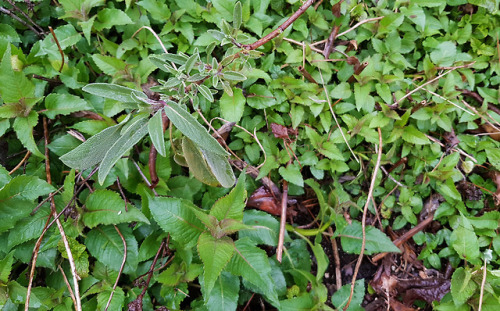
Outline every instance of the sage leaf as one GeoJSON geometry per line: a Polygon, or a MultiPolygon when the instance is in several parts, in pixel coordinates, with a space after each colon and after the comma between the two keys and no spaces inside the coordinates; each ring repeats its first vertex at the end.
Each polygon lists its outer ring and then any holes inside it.
{"type": "Polygon", "coordinates": [[[165,147],[164,134],[162,116],[162,111],[160,110],[149,120],[148,125],[148,129],[149,135],[154,146],[160,155],[164,157],[166,156],[166,151],[165,147]]]}

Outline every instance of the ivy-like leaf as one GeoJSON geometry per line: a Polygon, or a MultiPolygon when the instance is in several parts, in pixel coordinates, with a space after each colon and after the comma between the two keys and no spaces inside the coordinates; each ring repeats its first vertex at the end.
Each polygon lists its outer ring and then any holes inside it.
{"type": "Polygon", "coordinates": [[[216,281],[219,277],[222,271],[233,255],[234,249],[234,244],[231,238],[226,236],[218,239],[207,233],[203,233],[199,236],[197,248],[199,255],[203,262],[204,276],[204,291],[206,295],[209,295],[216,281]]]}
{"type": "Polygon", "coordinates": [[[176,103],[172,101],[167,101],[168,106],[165,107],[165,111],[167,115],[172,122],[179,130],[196,144],[202,148],[217,154],[225,156],[229,155],[227,151],[221,146],[195,118],[184,109],[176,103]]]}
{"type": "Polygon", "coordinates": [[[163,197],[154,197],[149,199],[149,208],[154,219],[165,232],[170,233],[172,239],[181,243],[187,247],[191,247],[195,245],[199,236],[204,230],[204,226],[197,217],[193,209],[198,209],[189,201],[177,198],[163,197]]]}
{"type": "Polygon", "coordinates": [[[85,206],[86,208],[83,214],[82,219],[85,225],[90,228],[93,228],[100,224],[109,225],[109,224],[130,223],[135,221],[149,224],[149,220],[135,207],[129,204],[128,209],[128,213],[125,209],[125,203],[118,193],[108,190],[97,190],[88,196],[85,206]]]}

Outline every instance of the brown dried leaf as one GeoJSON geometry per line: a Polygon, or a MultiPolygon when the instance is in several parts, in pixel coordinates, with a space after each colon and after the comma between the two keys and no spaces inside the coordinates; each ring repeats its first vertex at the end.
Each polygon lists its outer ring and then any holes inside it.
{"type": "Polygon", "coordinates": [[[266,187],[262,186],[255,190],[255,191],[248,199],[247,203],[247,207],[251,207],[259,209],[267,212],[274,215],[281,215],[281,208],[279,203],[270,191],[266,187]]]}
{"type": "Polygon", "coordinates": [[[271,128],[272,132],[276,138],[287,139],[289,138],[287,127],[284,126],[279,124],[273,123],[271,123],[271,128]]]}

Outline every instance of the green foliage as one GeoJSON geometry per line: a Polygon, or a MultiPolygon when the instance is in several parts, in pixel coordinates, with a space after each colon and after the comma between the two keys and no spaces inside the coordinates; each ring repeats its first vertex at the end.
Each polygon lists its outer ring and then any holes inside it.
{"type": "MultiPolygon", "coordinates": [[[[332,2],[324,1],[315,8],[311,7],[277,37],[254,50],[246,48],[278,27],[305,2],[296,0],[256,1],[143,0],[139,1],[60,0],[57,7],[47,0],[14,2],[32,21],[6,3],[0,14],[0,296],[0,308],[15,310],[26,301],[26,278],[35,245],[55,207],[61,218],[75,263],[84,310],[103,310],[113,292],[109,310],[125,309],[141,293],[138,277],[148,272],[161,245],[169,244],[159,255],[144,297],[144,308],[234,310],[243,306],[255,292],[266,300],[266,307],[286,310],[343,308],[351,290],[348,283],[334,293],[325,276],[334,264],[322,240],[331,227],[334,239],[340,237],[341,252],[359,255],[362,243],[361,208],[371,199],[368,219],[377,218],[376,226],[366,225],[365,255],[400,251],[384,232],[410,229],[434,212],[433,230],[425,229],[408,242],[418,244],[418,257],[426,267],[442,271],[448,262],[455,270],[451,279],[451,293],[432,305],[437,310],[477,310],[481,294],[484,310],[498,306],[500,252],[497,173],[500,169],[498,134],[499,66],[498,57],[499,1],[383,1],[364,3],[343,1],[339,6],[340,18],[332,14],[332,2]],[[279,221],[274,215],[244,207],[263,176],[280,186],[283,179],[289,183],[290,202],[315,202],[311,217],[298,208],[299,217],[286,227],[283,261],[279,264],[273,254],[278,243],[279,221]],[[381,129],[383,143],[381,166],[386,170],[376,177],[373,199],[367,196],[379,141],[377,128],[381,129]],[[242,173],[237,181],[233,168],[235,156],[260,170],[256,183],[242,173]],[[329,37],[333,24],[340,27],[332,52],[325,59],[321,42],[329,37]],[[213,131],[226,123],[220,118],[237,123],[224,143],[213,131]],[[445,200],[428,212],[430,195],[438,192],[445,200]],[[25,21],[29,27],[4,12],[4,7],[25,21]],[[119,274],[125,250],[122,235],[127,246],[125,267],[119,274]],[[50,160],[51,185],[44,165],[50,160]],[[287,131],[275,133],[276,124],[287,131]],[[56,36],[43,32],[52,27],[56,36]],[[360,23],[379,16],[380,20],[360,23]]],[[[57,229],[49,228],[42,240],[30,302],[31,309],[50,310],[71,309],[73,303],[57,265],[73,283],[67,253],[57,229]]],[[[349,310],[362,310],[367,280],[357,280],[349,310]]]]}

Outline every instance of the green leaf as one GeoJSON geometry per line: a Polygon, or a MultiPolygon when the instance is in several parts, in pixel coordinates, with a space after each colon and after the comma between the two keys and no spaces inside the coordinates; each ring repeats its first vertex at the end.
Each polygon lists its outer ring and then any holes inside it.
{"type": "MultiPolygon", "coordinates": [[[[347,310],[350,311],[361,311],[365,309],[361,305],[363,301],[365,294],[365,288],[364,279],[360,279],[355,282],[354,291],[353,297],[347,310]]],[[[331,299],[333,305],[339,310],[343,309],[349,299],[351,287],[351,284],[345,284],[337,291],[333,295],[331,299]]]]}
{"type": "MultiPolygon", "coordinates": [[[[2,61],[0,65],[0,81],[3,81],[0,84],[0,96],[4,103],[15,103],[22,99],[34,97],[35,87],[31,81],[26,78],[22,71],[17,71],[13,70],[11,62],[11,45],[7,43],[7,48],[3,55],[2,61]]],[[[29,110],[26,111],[29,113],[29,110]]]]}
{"type": "Polygon", "coordinates": [[[11,252],[5,256],[1,261],[0,259],[0,282],[4,283],[5,284],[8,282],[14,260],[13,256],[13,252],[11,252]]]}
{"type": "Polygon", "coordinates": [[[93,60],[99,69],[104,73],[108,75],[113,76],[119,72],[124,70],[127,66],[127,64],[123,61],[114,57],[110,56],[103,55],[97,54],[95,54],[91,56],[93,60]]]}
{"type": "Polygon", "coordinates": [[[14,131],[15,131],[18,138],[25,147],[32,153],[37,156],[41,158],[46,158],[39,150],[34,140],[33,134],[33,130],[34,126],[38,123],[38,115],[35,111],[31,111],[27,117],[18,117],[14,120],[13,127],[14,131]]]}
{"type": "Polygon", "coordinates": [[[99,292],[97,296],[97,304],[98,310],[105,310],[107,304],[112,292],[113,292],[113,296],[109,305],[108,310],[122,310],[124,306],[125,298],[125,294],[121,287],[117,287],[113,290],[109,285],[108,287],[99,292]]]}
{"type": "Polygon", "coordinates": [[[118,9],[110,8],[106,8],[98,11],[100,12],[97,15],[98,22],[95,22],[95,28],[98,30],[108,29],[114,26],[132,24],[133,22],[127,14],[123,11],[118,9]]]}
{"type": "Polygon", "coordinates": [[[220,106],[222,117],[223,118],[229,121],[238,123],[241,119],[243,115],[244,110],[246,101],[245,97],[244,97],[242,89],[238,88],[233,88],[233,96],[230,96],[226,93],[223,94],[220,100],[220,106]]]}
{"type": "Polygon", "coordinates": [[[73,112],[84,110],[92,110],[92,106],[91,106],[84,100],[79,97],[73,95],[67,94],[49,94],[45,99],[45,106],[47,110],[43,113],[50,119],[54,119],[56,115],[67,115],[73,112]]]}
{"type": "Polygon", "coordinates": [[[271,274],[271,267],[265,251],[257,247],[248,239],[241,239],[241,238],[235,242],[236,251],[227,268],[232,274],[240,276],[254,285],[274,304],[279,305],[275,286],[271,274]]]}
{"type": "Polygon", "coordinates": [[[128,203],[128,213],[125,209],[125,203],[118,193],[110,190],[97,190],[88,196],[85,206],[86,208],[82,216],[83,223],[89,228],[93,228],[100,224],[108,225],[113,224],[137,222],[141,222],[149,224],[149,220],[134,206],[128,203]]]}
{"type": "Polygon", "coordinates": [[[155,148],[161,156],[165,157],[166,153],[164,137],[164,133],[162,117],[162,111],[160,110],[149,120],[148,125],[148,129],[149,135],[153,144],[155,148]]]}
{"type": "Polygon", "coordinates": [[[278,241],[279,223],[273,216],[268,213],[262,211],[256,210],[248,210],[244,212],[243,223],[249,226],[254,226],[250,229],[243,229],[238,232],[240,238],[247,238],[253,241],[257,245],[261,245],[261,244],[273,246],[277,246],[278,241]]]}
{"type": "Polygon", "coordinates": [[[206,86],[202,84],[198,86],[198,89],[204,98],[206,98],[209,102],[213,102],[214,100],[214,98],[209,88],[206,86]]]}
{"type": "MultiPolygon", "coordinates": [[[[121,238],[114,226],[100,226],[93,229],[86,235],[85,244],[91,255],[106,266],[115,271],[119,271],[124,253],[124,246],[121,238]]],[[[132,232],[132,229],[127,225],[123,224],[117,226],[126,241],[127,247],[127,258],[123,272],[127,274],[132,274],[136,273],[138,262],[138,247],[137,242],[132,232]]]]}
{"type": "Polygon", "coordinates": [[[233,28],[235,29],[239,29],[242,23],[242,6],[240,1],[239,1],[235,4],[233,12],[233,28]]]}
{"type": "Polygon", "coordinates": [[[211,152],[201,147],[201,151],[205,159],[212,172],[221,185],[222,187],[229,188],[233,186],[236,180],[231,166],[228,161],[227,157],[222,155],[211,152]]]}
{"type": "Polygon", "coordinates": [[[85,92],[102,97],[111,99],[116,100],[123,103],[136,103],[136,100],[133,100],[132,93],[141,98],[147,99],[147,96],[143,92],[139,91],[126,87],[114,84],[106,83],[92,83],[94,84],[89,84],[82,88],[85,92]]]}
{"type": "Polygon", "coordinates": [[[316,259],[317,265],[317,269],[316,278],[319,282],[323,278],[324,274],[328,268],[329,262],[328,258],[323,249],[323,246],[319,243],[315,243],[313,247],[311,247],[312,250],[316,259]]]}
{"type": "Polygon", "coordinates": [[[206,307],[211,311],[227,311],[236,310],[238,304],[238,300],[240,288],[240,284],[239,277],[231,275],[232,274],[223,271],[215,283],[213,288],[209,294],[203,293],[204,302],[206,307]]]}
{"type": "MultiPolygon", "coordinates": [[[[386,235],[378,229],[372,226],[366,226],[365,254],[370,255],[376,253],[389,252],[400,253],[400,251],[386,235]]],[[[350,253],[359,254],[361,250],[362,240],[362,228],[361,223],[357,221],[353,221],[352,223],[344,228],[341,233],[341,242],[344,252],[350,253]]]]}
{"type": "Polygon", "coordinates": [[[497,170],[500,170],[500,149],[496,148],[486,148],[485,151],[489,161],[497,170]]]}
{"type": "Polygon", "coordinates": [[[238,220],[240,221],[243,220],[243,212],[245,205],[245,201],[247,196],[247,192],[245,188],[245,184],[246,174],[242,172],[236,185],[231,191],[230,193],[216,201],[210,211],[210,215],[214,216],[217,220],[221,221],[228,218],[238,220]]]}
{"type": "Polygon", "coordinates": [[[199,236],[197,248],[199,255],[204,265],[204,294],[209,295],[216,281],[224,268],[230,260],[233,255],[234,249],[234,245],[232,239],[226,236],[218,239],[207,233],[203,233],[199,236]]]}
{"type": "Polygon", "coordinates": [[[193,116],[176,103],[172,101],[167,101],[168,106],[165,107],[165,111],[170,120],[180,131],[200,147],[214,153],[225,156],[230,155],[208,132],[193,116]]]}
{"type": "Polygon", "coordinates": [[[137,2],[137,4],[145,9],[146,9],[146,11],[150,13],[152,18],[160,22],[164,22],[168,20],[169,19],[171,15],[171,11],[169,9],[168,5],[162,1],[152,0],[144,0],[137,2]]]}
{"type": "Polygon", "coordinates": [[[222,73],[222,77],[227,80],[234,81],[244,81],[247,79],[246,76],[239,72],[231,71],[227,70],[223,72],[222,73]]]}
{"type": "Polygon", "coordinates": [[[105,155],[99,167],[98,178],[100,184],[102,185],[105,179],[117,161],[127,152],[141,139],[146,135],[148,131],[147,120],[142,116],[138,116],[127,123],[121,132],[120,138],[116,140],[112,146],[105,155]]]}
{"type": "Polygon", "coordinates": [[[371,90],[371,86],[372,85],[368,84],[362,86],[358,83],[354,83],[354,91],[355,97],[356,107],[358,111],[364,110],[365,112],[370,113],[374,110],[375,103],[374,99],[370,94],[371,90]]]}
{"type": "Polygon", "coordinates": [[[104,130],[93,136],[83,143],[71,151],[63,155],[60,159],[65,165],[75,169],[84,170],[93,166],[101,162],[110,148],[120,137],[120,131],[124,124],[117,124],[119,125],[112,126],[104,130]]]}
{"type": "Polygon", "coordinates": [[[428,144],[430,143],[429,139],[426,137],[424,133],[423,133],[417,129],[412,125],[407,125],[404,129],[402,137],[404,141],[411,143],[419,145],[428,144]]]}
{"type": "Polygon", "coordinates": [[[457,49],[454,43],[450,41],[446,41],[441,43],[440,43],[434,51],[430,53],[430,57],[433,63],[439,66],[452,66],[454,62],[456,57],[457,49]]]}
{"type": "Polygon", "coordinates": [[[46,182],[47,181],[42,180],[35,176],[21,175],[22,176],[17,176],[10,180],[11,181],[0,190],[0,200],[4,200],[16,198],[24,200],[33,201],[39,197],[49,194],[51,192],[55,191],[55,188],[46,182]]]}
{"type": "MultiPolygon", "coordinates": [[[[79,42],[82,38],[82,37],[71,24],[66,24],[55,29],[54,32],[58,40],[60,46],[62,50],[64,50],[69,47],[79,42]]],[[[60,60],[61,56],[57,45],[54,40],[53,36],[49,35],[42,41],[40,45],[40,49],[36,55],[37,57],[45,55],[49,55],[50,58],[60,60]]]]}
{"type": "Polygon", "coordinates": [[[217,12],[219,12],[225,20],[231,22],[233,18],[233,14],[235,5],[235,2],[232,0],[213,0],[212,2],[214,7],[216,8],[217,12]]]}
{"type": "Polygon", "coordinates": [[[452,275],[451,284],[451,288],[450,286],[452,296],[454,301],[456,305],[464,304],[476,291],[479,286],[471,279],[472,277],[471,271],[468,269],[464,269],[463,267],[459,267],[452,275]]]}
{"type": "Polygon", "coordinates": [[[197,146],[188,138],[184,137],[182,140],[182,149],[184,158],[186,161],[190,171],[196,179],[208,185],[213,186],[217,186],[220,184],[219,182],[212,172],[203,156],[201,149],[197,146]]]}
{"type": "Polygon", "coordinates": [[[191,247],[195,245],[199,236],[204,230],[204,226],[197,217],[193,209],[198,209],[189,201],[177,198],[163,197],[154,197],[149,199],[149,208],[154,219],[163,230],[171,235],[172,239],[181,243],[187,247],[191,247]]]}
{"type": "Polygon", "coordinates": [[[465,216],[461,215],[459,226],[455,229],[453,231],[450,237],[450,243],[454,250],[458,253],[459,257],[469,261],[473,262],[478,260],[480,255],[478,239],[470,222],[465,216]]]}
{"type": "Polygon", "coordinates": [[[247,97],[247,102],[250,107],[257,109],[262,109],[270,107],[276,105],[276,100],[273,95],[266,86],[262,85],[255,84],[250,87],[248,91],[249,95],[253,95],[247,97]]]}
{"type": "Polygon", "coordinates": [[[50,209],[47,203],[42,208],[42,209],[32,216],[27,214],[26,217],[21,218],[9,232],[9,236],[7,246],[9,250],[16,246],[25,242],[39,237],[42,232],[45,225],[48,217],[50,213],[50,209]]]}
{"type": "Polygon", "coordinates": [[[300,169],[298,166],[299,165],[291,164],[284,167],[280,167],[279,170],[280,175],[287,181],[301,187],[305,186],[304,185],[304,183],[302,175],[300,169]]]}

